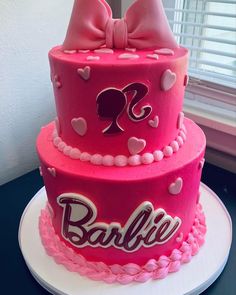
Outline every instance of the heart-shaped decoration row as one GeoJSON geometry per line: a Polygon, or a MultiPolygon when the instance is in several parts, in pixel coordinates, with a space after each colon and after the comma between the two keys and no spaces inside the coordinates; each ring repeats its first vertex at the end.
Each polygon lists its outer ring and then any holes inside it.
{"type": "Polygon", "coordinates": [[[75,132],[81,136],[84,136],[87,132],[87,122],[84,118],[80,117],[79,118],[75,118],[71,120],[71,124],[75,132]]]}
{"type": "Polygon", "coordinates": [[[162,74],[161,81],[161,88],[163,91],[167,91],[171,89],[173,87],[176,82],[177,77],[176,74],[169,69],[167,70],[162,74]]]}
{"type": "Polygon", "coordinates": [[[171,185],[169,187],[169,193],[173,195],[177,195],[178,194],[182,191],[183,185],[183,179],[180,177],[176,179],[175,182],[171,183],[171,185]]]}
{"type": "Polygon", "coordinates": [[[135,137],[131,137],[130,139],[129,137],[128,143],[128,147],[130,154],[135,155],[141,152],[146,146],[146,141],[142,139],[139,139],[135,137]]]}

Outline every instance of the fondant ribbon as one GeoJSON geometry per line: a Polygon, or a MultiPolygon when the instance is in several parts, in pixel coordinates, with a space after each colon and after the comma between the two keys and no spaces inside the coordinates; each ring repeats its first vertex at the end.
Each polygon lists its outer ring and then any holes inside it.
{"type": "Polygon", "coordinates": [[[110,48],[116,48],[123,49],[128,47],[140,49],[148,49],[160,47],[174,48],[179,47],[170,28],[161,0],[136,0],[127,11],[123,19],[112,19],[112,11],[106,0],[75,0],[71,18],[65,40],[63,46],[63,50],[97,49],[104,46],[110,48]]]}

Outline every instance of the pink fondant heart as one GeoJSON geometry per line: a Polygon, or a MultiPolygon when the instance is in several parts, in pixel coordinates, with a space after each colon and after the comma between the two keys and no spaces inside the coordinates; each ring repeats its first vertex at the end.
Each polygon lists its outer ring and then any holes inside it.
{"type": "Polygon", "coordinates": [[[109,48],[102,48],[94,50],[95,53],[108,54],[113,54],[114,52],[115,51],[109,48]]]}
{"type": "Polygon", "coordinates": [[[80,118],[76,118],[72,119],[71,124],[75,132],[81,136],[84,136],[86,134],[87,130],[87,123],[85,119],[81,117],[80,118]]]}
{"type": "Polygon", "coordinates": [[[181,129],[183,127],[184,117],[185,117],[183,112],[180,112],[178,118],[178,129],[181,129]]]}
{"type": "Polygon", "coordinates": [[[80,76],[85,80],[87,81],[88,79],[89,81],[91,68],[88,66],[84,67],[86,68],[79,68],[77,71],[80,76]]]}
{"type": "Polygon", "coordinates": [[[158,60],[159,58],[158,54],[149,54],[148,53],[147,58],[154,59],[158,60]]]}
{"type": "Polygon", "coordinates": [[[140,153],[145,147],[146,145],[146,141],[142,139],[139,139],[135,137],[130,137],[132,138],[129,138],[128,142],[128,146],[129,152],[133,155],[140,153]]]}
{"type": "Polygon", "coordinates": [[[176,179],[176,181],[169,186],[169,193],[173,195],[176,195],[180,193],[182,189],[183,185],[183,181],[181,177],[180,177],[176,179]]]}
{"type": "Polygon", "coordinates": [[[154,51],[156,53],[162,55],[174,55],[174,51],[172,49],[166,48],[160,48],[162,49],[158,49],[154,51]]]}
{"type": "Polygon", "coordinates": [[[163,74],[161,78],[161,88],[163,91],[167,91],[171,89],[174,85],[176,82],[176,74],[169,69],[167,70],[166,70],[163,74]]]}
{"type": "Polygon", "coordinates": [[[139,55],[135,54],[128,53],[124,53],[118,56],[120,57],[117,58],[122,59],[135,59],[139,58],[139,55]]]}
{"type": "Polygon", "coordinates": [[[153,120],[149,120],[149,125],[154,128],[157,128],[159,125],[159,117],[157,116],[155,116],[153,120]]]}
{"type": "Polygon", "coordinates": [[[176,242],[179,243],[183,240],[183,234],[182,231],[176,239],[176,242]]]}
{"type": "Polygon", "coordinates": [[[49,168],[47,169],[50,174],[54,177],[56,177],[56,169],[54,168],[49,168]]]}
{"type": "Polygon", "coordinates": [[[89,50],[78,50],[79,53],[85,53],[83,54],[88,53],[91,51],[89,50]]]}
{"type": "Polygon", "coordinates": [[[100,57],[98,56],[88,56],[87,59],[89,61],[96,61],[100,60],[100,57]]]}

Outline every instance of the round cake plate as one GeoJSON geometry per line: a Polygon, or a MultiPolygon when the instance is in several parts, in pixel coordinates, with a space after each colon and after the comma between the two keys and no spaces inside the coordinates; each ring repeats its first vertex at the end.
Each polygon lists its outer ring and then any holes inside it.
{"type": "Polygon", "coordinates": [[[165,279],[161,280],[149,281],[145,283],[134,283],[126,285],[114,284],[110,285],[103,282],[96,282],[66,270],[64,266],[56,264],[53,259],[47,255],[41,243],[38,228],[38,219],[40,212],[45,206],[47,201],[46,192],[44,187],[38,192],[30,202],[23,213],[19,228],[19,244],[26,263],[30,271],[39,284],[49,292],[55,295],[76,295],[80,294],[87,295],[132,295],[145,294],[154,295],[159,294],[182,295],[188,294],[195,295],[199,294],[205,290],[216,280],[223,270],[227,262],[232,240],[232,222],[226,208],[216,194],[205,185],[201,184],[201,201],[206,216],[207,228],[206,240],[204,244],[197,255],[192,259],[190,263],[182,265],[180,271],[175,273],[169,274],[165,279]]]}

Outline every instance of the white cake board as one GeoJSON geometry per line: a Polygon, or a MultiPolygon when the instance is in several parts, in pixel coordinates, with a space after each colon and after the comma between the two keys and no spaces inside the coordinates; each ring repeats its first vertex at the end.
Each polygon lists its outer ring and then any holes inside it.
{"type": "Polygon", "coordinates": [[[136,295],[147,294],[151,295],[164,294],[172,295],[199,294],[205,290],[216,280],[223,270],[227,261],[232,240],[232,224],[231,219],[225,207],[218,197],[206,185],[201,184],[201,201],[206,216],[207,228],[206,242],[201,248],[198,254],[193,258],[189,264],[182,265],[180,271],[176,273],[170,274],[163,280],[149,281],[145,283],[134,283],[127,285],[114,284],[110,285],[103,282],[96,282],[66,270],[64,266],[56,264],[53,259],[46,254],[41,242],[38,230],[38,219],[41,210],[45,207],[47,199],[46,192],[44,187],[35,195],[26,208],[22,216],[19,229],[19,244],[26,263],[30,271],[39,284],[52,294],[59,295],[136,295]]]}

